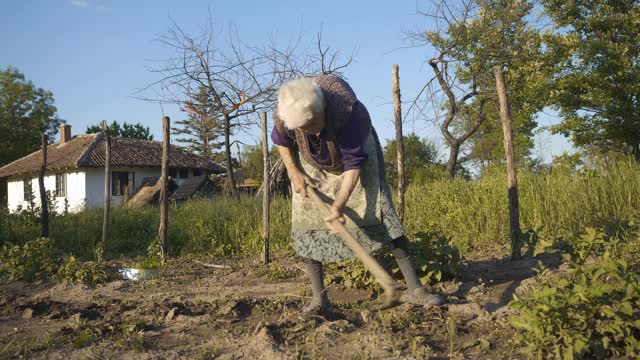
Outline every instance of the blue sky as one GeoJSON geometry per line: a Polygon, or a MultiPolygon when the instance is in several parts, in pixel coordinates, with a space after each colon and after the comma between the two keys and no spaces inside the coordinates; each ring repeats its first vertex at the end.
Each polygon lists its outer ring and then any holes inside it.
{"type": "MultiPolygon", "coordinates": [[[[207,11],[211,12],[216,23],[222,25],[234,24],[239,30],[242,40],[251,43],[266,41],[269,35],[276,33],[283,42],[301,33],[310,40],[322,26],[324,42],[346,54],[356,49],[355,61],[345,73],[361,101],[368,107],[381,138],[386,139],[393,137],[391,94],[391,65],[399,63],[403,100],[409,100],[432,75],[424,65],[424,60],[434,55],[430,48],[406,48],[408,43],[404,38],[404,30],[427,28],[429,20],[417,14],[415,1],[238,1],[196,1],[52,0],[48,1],[4,0],[0,5],[0,68],[15,66],[38,86],[53,92],[60,116],[73,126],[73,133],[84,132],[87,126],[103,119],[142,123],[149,126],[158,140],[161,134],[160,121],[162,113],[159,105],[138,100],[133,97],[136,91],[158,79],[157,75],[149,72],[147,68],[169,56],[168,50],[155,40],[170,27],[171,19],[188,31],[196,32],[207,20],[207,11]]],[[[542,133],[536,141],[539,145],[535,151],[547,161],[555,154],[572,149],[563,138],[542,133]]],[[[418,119],[406,119],[405,132],[416,131],[419,135],[433,140],[442,147],[441,136],[436,128],[418,119]]],[[[165,106],[163,112],[175,121],[186,117],[177,107],[165,106]]],[[[256,143],[259,135],[257,129],[251,134],[243,134],[238,137],[246,143],[256,143]]],[[[548,125],[559,121],[550,113],[541,117],[540,124],[548,125]]]]}

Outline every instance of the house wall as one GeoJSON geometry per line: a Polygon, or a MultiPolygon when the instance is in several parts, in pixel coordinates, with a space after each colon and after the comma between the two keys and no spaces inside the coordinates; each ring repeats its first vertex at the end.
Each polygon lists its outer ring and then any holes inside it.
{"type": "MultiPolygon", "coordinates": [[[[54,208],[50,210],[62,213],[65,209],[65,198],[67,201],[68,211],[75,212],[82,210],[85,205],[85,175],[84,171],[70,171],[66,173],[66,197],[54,197],[54,208]]],[[[12,178],[8,179],[7,184],[8,193],[7,194],[8,208],[10,212],[14,212],[20,208],[27,209],[31,206],[24,196],[24,179],[31,178],[31,190],[34,196],[34,203],[37,208],[41,203],[39,191],[38,176],[26,176],[28,177],[12,178]]],[[[47,173],[44,179],[45,191],[50,191],[55,194],[56,180],[56,173],[47,173]]]]}
{"type": "MultiPolygon", "coordinates": [[[[76,171],[70,171],[66,173],[66,198],[68,202],[68,210],[73,213],[86,208],[102,207],[104,203],[104,168],[89,168],[76,171]]],[[[7,185],[7,204],[10,212],[14,212],[20,208],[25,209],[29,208],[29,204],[24,198],[24,177],[8,178],[7,185]]],[[[146,177],[158,177],[162,174],[160,169],[148,168],[129,168],[113,167],[111,171],[135,172],[134,192],[146,177]]],[[[38,208],[40,203],[38,177],[32,175],[32,190],[35,197],[34,202],[38,208]]],[[[55,192],[55,173],[45,175],[45,190],[55,192]]],[[[55,210],[60,213],[64,211],[65,205],[65,197],[57,197],[55,210]]],[[[112,206],[121,206],[124,201],[124,196],[111,196],[112,206]]],[[[186,179],[175,179],[180,186],[186,179]]],[[[188,177],[193,177],[193,172],[190,168],[188,177]]]]}
{"type": "MultiPolygon", "coordinates": [[[[87,169],[86,174],[87,178],[86,195],[88,207],[102,207],[104,203],[104,168],[97,168],[95,169],[87,169]]],[[[135,192],[145,177],[159,177],[161,173],[161,169],[145,168],[127,168],[115,167],[110,170],[113,172],[135,172],[135,178],[133,188],[135,192]]],[[[121,206],[124,200],[124,196],[111,196],[111,202],[113,206],[121,206]]]]}

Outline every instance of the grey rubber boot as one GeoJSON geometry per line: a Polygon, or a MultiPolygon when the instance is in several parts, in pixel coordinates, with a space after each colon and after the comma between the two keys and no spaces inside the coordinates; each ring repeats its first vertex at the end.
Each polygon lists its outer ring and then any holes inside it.
{"type": "Polygon", "coordinates": [[[327,290],[324,284],[323,273],[323,266],[321,262],[309,258],[305,258],[304,261],[307,273],[310,278],[313,296],[310,302],[302,311],[306,314],[323,313],[331,307],[328,299],[327,290]]]}
{"type": "Polygon", "coordinates": [[[422,285],[418,277],[409,255],[408,250],[408,240],[404,236],[392,241],[392,252],[399,266],[401,272],[407,284],[407,295],[403,300],[408,303],[425,306],[441,306],[446,302],[445,298],[439,295],[429,293],[422,285]]]}

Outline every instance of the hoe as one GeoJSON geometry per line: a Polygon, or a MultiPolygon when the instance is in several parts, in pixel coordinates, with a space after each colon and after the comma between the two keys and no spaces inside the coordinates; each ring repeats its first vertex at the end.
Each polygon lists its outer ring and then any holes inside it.
{"type": "MultiPolygon", "coordinates": [[[[384,291],[382,302],[382,309],[386,309],[397,305],[400,297],[400,292],[401,286],[392,279],[392,278],[384,269],[353,236],[341,222],[336,220],[327,223],[327,227],[331,230],[334,231],[362,262],[364,265],[372,274],[384,291]]],[[[324,209],[329,215],[329,205],[322,200],[314,188],[307,186],[307,194],[324,209]]]]}

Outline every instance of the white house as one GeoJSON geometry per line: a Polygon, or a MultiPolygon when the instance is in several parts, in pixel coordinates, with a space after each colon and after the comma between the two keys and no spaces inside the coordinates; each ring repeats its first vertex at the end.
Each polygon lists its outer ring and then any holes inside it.
{"type": "MultiPolygon", "coordinates": [[[[60,213],[66,209],[72,212],[79,211],[86,207],[102,207],[104,200],[104,186],[105,142],[102,134],[84,134],[71,137],[71,125],[61,125],[60,130],[60,141],[47,147],[47,164],[44,181],[46,191],[50,192],[55,200],[55,210],[60,213]]],[[[125,194],[134,194],[140,184],[148,177],[159,177],[161,172],[162,142],[111,137],[111,200],[114,205],[122,204],[125,194]]],[[[37,151],[0,168],[0,177],[7,180],[7,198],[9,212],[29,208],[30,203],[40,204],[38,175],[42,162],[42,151],[37,151]]],[[[225,169],[212,161],[189,152],[179,147],[171,146],[169,157],[170,176],[179,184],[187,179],[215,173],[223,173],[225,169]]]]}

